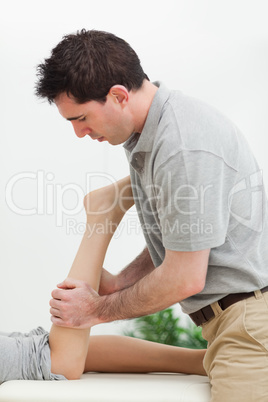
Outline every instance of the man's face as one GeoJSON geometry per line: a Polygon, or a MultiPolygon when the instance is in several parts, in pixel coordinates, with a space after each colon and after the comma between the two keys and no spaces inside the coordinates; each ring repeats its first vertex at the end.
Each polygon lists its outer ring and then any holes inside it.
{"type": "Polygon", "coordinates": [[[69,97],[66,93],[62,93],[55,99],[55,103],[61,115],[66,119],[72,123],[76,135],[80,138],[84,137],[87,135],[93,139],[97,139],[99,142],[106,141],[113,145],[117,145],[126,141],[132,133],[134,128],[128,112],[127,108],[123,107],[114,96],[108,94],[106,103],[102,103],[95,101],[91,101],[81,104],[76,103],[73,98],[69,97]]]}

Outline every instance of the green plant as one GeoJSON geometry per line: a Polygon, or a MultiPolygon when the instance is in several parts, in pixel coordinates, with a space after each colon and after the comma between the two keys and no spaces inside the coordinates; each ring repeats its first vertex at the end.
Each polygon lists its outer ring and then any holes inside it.
{"type": "Polygon", "coordinates": [[[154,314],[134,319],[134,328],[131,330],[124,331],[124,335],[160,343],[171,345],[196,349],[202,349],[207,347],[207,343],[203,338],[201,332],[201,328],[197,327],[190,321],[188,322],[186,326],[180,326],[180,318],[174,316],[173,308],[169,308],[154,314]]]}

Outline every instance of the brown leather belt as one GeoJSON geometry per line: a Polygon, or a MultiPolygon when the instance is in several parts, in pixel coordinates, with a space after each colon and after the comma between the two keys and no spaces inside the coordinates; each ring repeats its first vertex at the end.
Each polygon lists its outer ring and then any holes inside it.
{"type": "MultiPolygon", "coordinates": [[[[190,317],[197,326],[199,326],[203,324],[215,316],[214,312],[210,304],[201,309],[193,313],[189,314],[190,317]]],[[[250,292],[248,293],[244,293],[230,294],[219,300],[218,299],[218,303],[222,310],[225,310],[232,305],[237,302],[248,298],[254,296],[254,292],[250,292]]],[[[262,294],[268,291],[268,286],[261,289],[262,294]]]]}

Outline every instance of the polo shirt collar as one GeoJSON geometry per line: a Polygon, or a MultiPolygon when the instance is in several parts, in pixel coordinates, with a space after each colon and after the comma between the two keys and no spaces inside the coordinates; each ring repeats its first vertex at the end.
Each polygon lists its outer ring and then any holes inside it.
{"type": "Polygon", "coordinates": [[[128,140],[124,143],[124,147],[130,154],[130,163],[133,155],[134,157],[134,154],[141,153],[151,152],[154,140],[154,136],[156,132],[162,113],[162,109],[165,103],[170,96],[170,92],[160,81],[153,82],[158,88],[151,105],[141,134],[133,133],[128,140]]]}

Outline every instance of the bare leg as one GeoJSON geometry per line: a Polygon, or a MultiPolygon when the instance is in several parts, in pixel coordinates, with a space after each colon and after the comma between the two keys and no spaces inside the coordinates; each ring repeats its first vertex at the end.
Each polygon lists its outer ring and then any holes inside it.
{"type": "Polygon", "coordinates": [[[85,372],[91,371],[104,372],[132,372],[136,373],[155,372],[172,372],[203,375],[206,375],[203,365],[203,360],[206,350],[195,350],[160,344],[124,336],[108,335],[101,335],[99,336],[91,336],[85,367],[85,372]]]}
{"type": "MultiPolygon", "coordinates": [[[[85,207],[87,214],[87,227],[77,254],[68,276],[72,278],[82,280],[88,283],[94,290],[98,290],[102,266],[109,243],[117,226],[127,210],[133,205],[133,201],[129,176],[116,183],[92,192],[85,197],[85,207]],[[102,225],[104,230],[100,230],[100,225],[102,225]]],[[[70,379],[75,379],[80,377],[84,370],[88,347],[90,329],[74,329],[59,327],[52,324],[49,339],[51,354],[51,372],[55,374],[61,374],[70,379]]]]}

